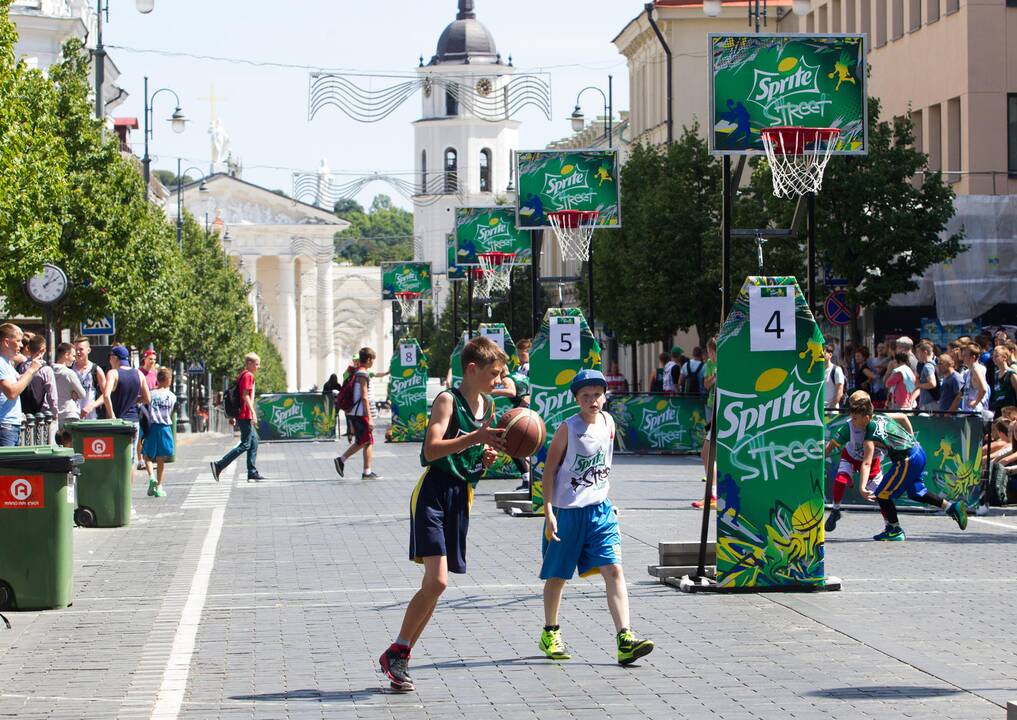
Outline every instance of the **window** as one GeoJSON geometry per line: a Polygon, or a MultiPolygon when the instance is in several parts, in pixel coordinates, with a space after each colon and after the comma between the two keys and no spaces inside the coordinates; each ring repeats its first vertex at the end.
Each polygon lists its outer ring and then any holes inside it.
{"type": "Polygon", "coordinates": [[[947,101],[947,149],[945,170],[951,170],[956,172],[944,174],[947,182],[958,182],[961,178],[960,172],[962,168],[962,139],[961,116],[961,105],[959,96],[947,101]]]}
{"type": "Polygon", "coordinates": [[[1011,174],[1017,174],[1017,94],[1009,94],[1007,98],[1008,106],[1007,128],[1008,142],[1008,172],[1011,174]]]}
{"type": "Polygon", "coordinates": [[[859,0],[860,4],[860,32],[866,34],[866,45],[868,50],[871,50],[874,45],[871,33],[871,12],[872,0],[859,0]]]}
{"type": "Polygon", "coordinates": [[[941,105],[938,104],[928,107],[928,149],[927,151],[929,158],[928,166],[931,171],[938,171],[942,170],[942,122],[941,105]]]}
{"type": "Polygon", "coordinates": [[[945,13],[948,15],[959,11],[959,0],[946,0],[946,4],[945,13]]]}
{"type": "Polygon", "coordinates": [[[421,150],[421,194],[427,194],[427,155],[426,150],[421,150]]]}
{"type": "Polygon", "coordinates": [[[817,32],[822,33],[828,32],[828,27],[827,23],[828,15],[828,6],[825,4],[818,8],[818,13],[817,32]]]}
{"type": "Polygon", "coordinates": [[[458,116],[459,112],[458,90],[458,86],[451,82],[446,90],[445,103],[446,107],[445,116],[458,116]]]}
{"type": "Polygon", "coordinates": [[[887,0],[875,0],[876,4],[875,33],[876,36],[875,47],[881,47],[885,45],[887,41],[887,0]]]}
{"type": "Polygon", "coordinates": [[[449,194],[457,192],[458,187],[457,178],[458,163],[456,150],[452,148],[448,148],[445,152],[445,168],[444,166],[445,180],[444,187],[445,193],[449,194]]]}
{"type": "Polygon", "coordinates": [[[904,20],[903,16],[904,8],[904,0],[892,0],[891,18],[892,20],[892,40],[897,40],[903,36],[904,20]]]}
{"type": "Polygon", "coordinates": [[[842,5],[841,0],[831,0],[830,7],[830,24],[831,32],[836,33],[841,32],[842,18],[841,19],[842,5]]]}
{"type": "Polygon", "coordinates": [[[856,31],[857,23],[857,13],[855,0],[846,0],[845,5],[845,31],[848,33],[853,33],[856,31]]]}
{"type": "Polygon", "coordinates": [[[909,0],[909,6],[908,15],[909,13],[908,24],[909,32],[914,32],[921,28],[922,23],[921,10],[922,0],[909,0]]]}
{"type": "Polygon", "coordinates": [[[490,192],[492,187],[491,178],[491,160],[492,156],[490,150],[486,148],[481,151],[479,160],[480,162],[480,192],[490,192]]]}
{"type": "Polygon", "coordinates": [[[932,23],[938,21],[940,14],[940,0],[927,0],[927,22],[932,23]]]}
{"type": "Polygon", "coordinates": [[[914,138],[914,149],[919,152],[924,152],[924,140],[923,136],[924,128],[924,119],[922,110],[912,111],[911,116],[914,138]]]}
{"type": "Polygon", "coordinates": [[[806,18],[806,33],[815,33],[815,12],[809,12],[806,18]]]}

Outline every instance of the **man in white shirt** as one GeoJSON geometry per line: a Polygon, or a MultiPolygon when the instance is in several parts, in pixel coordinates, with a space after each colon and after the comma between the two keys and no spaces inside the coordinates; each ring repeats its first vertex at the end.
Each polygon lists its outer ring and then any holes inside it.
{"type": "Polygon", "coordinates": [[[833,345],[827,344],[824,349],[825,362],[824,371],[824,403],[827,410],[833,410],[839,408],[844,395],[845,381],[845,376],[841,367],[833,362],[833,345]]]}
{"type": "Polygon", "coordinates": [[[55,359],[52,368],[54,374],[57,396],[57,409],[58,427],[61,431],[66,424],[80,419],[80,408],[79,401],[86,396],[86,392],[76,372],[71,369],[70,365],[73,360],[73,346],[68,343],[60,343],[56,349],[55,359]]]}

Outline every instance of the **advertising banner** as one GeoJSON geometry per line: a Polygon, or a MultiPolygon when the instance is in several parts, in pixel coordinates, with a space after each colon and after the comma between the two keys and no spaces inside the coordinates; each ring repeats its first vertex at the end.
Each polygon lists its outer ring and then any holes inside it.
{"type": "Polygon", "coordinates": [[[431,262],[384,262],[380,264],[382,275],[382,300],[396,300],[396,292],[419,292],[421,299],[431,299],[432,293],[431,262]]]}
{"type": "Polygon", "coordinates": [[[579,411],[569,387],[572,380],[580,369],[586,368],[602,370],[601,349],[593,335],[581,310],[577,308],[552,308],[547,310],[531,349],[530,360],[530,408],[542,417],[547,431],[547,441],[534,460],[531,493],[533,512],[540,512],[543,506],[542,483],[544,464],[552,437],[561,423],[579,411]]]}
{"type": "Polygon", "coordinates": [[[391,442],[423,442],[428,422],[428,411],[426,394],[428,371],[427,359],[417,340],[410,338],[400,340],[390,363],[390,376],[388,392],[392,415],[391,428],[391,442]]]}
{"type": "Polygon", "coordinates": [[[597,225],[604,227],[621,227],[619,178],[617,153],[613,150],[539,150],[516,152],[517,176],[519,183],[516,227],[521,230],[546,228],[550,226],[546,212],[561,210],[598,210],[597,225]]]}
{"type": "Polygon", "coordinates": [[[825,422],[823,412],[824,340],[796,280],[791,277],[750,277],[744,282],[718,338],[717,411],[717,578],[719,587],[817,586],[825,583],[823,466],[825,422]]]}
{"type": "Polygon", "coordinates": [[[327,404],[323,395],[314,393],[260,394],[256,401],[258,420],[258,436],[261,441],[333,439],[336,420],[336,413],[333,407],[327,404]]]}
{"type": "Polygon", "coordinates": [[[517,265],[529,264],[532,256],[530,234],[516,227],[516,219],[515,208],[511,206],[497,206],[499,207],[455,208],[455,241],[457,249],[455,262],[458,267],[479,266],[478,254],[488,252],[510,253],[515,255],[514,262],[517,265]]]}
{"type": "Polygon", "coordinates": [[[703,446],[707,421],[705,415],[705,398],[701,396],[670,396],[653,393],[635,394],[609,394],[606,408],[615,420],[616,426],[615,446],[617,452],[641,454],[698,454],[703,446]]]}

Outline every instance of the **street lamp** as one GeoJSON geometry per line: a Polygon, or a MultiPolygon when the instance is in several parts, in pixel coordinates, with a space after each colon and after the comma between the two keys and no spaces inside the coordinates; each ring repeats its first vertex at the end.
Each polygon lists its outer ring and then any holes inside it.
{"type": "Polygon", "coordinates": [[[581,109],[580,100],[583,93],[589,90],[597,91],[603,99],[606,122],[605,132],[607,143],[609,149],[613,147],[613,76],[608,75],[608,91],[606,95],[600,88],[593,86],[588,86],[579,91],[577,95],[575,108],[570,118],[572,128],[574,132],[581,132],[585,126],[585,117],[581,109]]]}
{"type": "MultiPolygon", "coordinates": [[[[755,31],[760,33],[760,23],[765,26],[767,21],[767,0],[750,0],[747,4],[748,10],[749,24],[755,26],[755,31]]],[[[722,0],[703,0],[703,13],[709,17],[716,17],[720,15],[722,10],[722,0]]],[[[793,0],[792,11],[796,16],[807,16],[811,9],[811,0],[793,0]]],[[[778,22],[783,17],[778,10],[778,22]]]]}
{"type": "Polygon", "coordinates": [[[198,168],[193,166],[181,171],[181,159],[178,157],[177,168],[177,207],[176,230],[176,237],[178,244],[178,248],[182,250],[182,180],[183,174],[192,170],[196,170],[201,177],[201,181],[199,187],[199,192],[204,193],[208,192],[208,188],[205,174],[198,168]]]}
{"type": "Polygon", "coordinates": [[[706,16],[711,17],[718,17],[721,13],[722,7],[721,0],[704,0],[703,5],[703,11],[706,16]]]}
{"type": "Polygon", "coordinates": [[[149,153],[149,138],[153,136],[154,130],[152,123],[152,117],[154,109],[154,101],[156,96],[163,92],[167,92],[173,95],[177,104],[175,109],[169,120],[172,130],[178,134],[184,131],[187,119],[182,113],[179,96],[172,90],[168,88],[162,88],[149,95],[148,90],[148,77],[144,76],[144,155],[142,159],[146,199],[148,198],[151,160],[149,153]]]}
{"type": "MultiPolygon", "coordinates": [[[[102,119],[105,111],[103,93],[105,63],[106,53],[103,42],[103,14],[108,23],[109,17],[109,0],[97,0],[97,25],[95,59],[95,115],[97,119],[102,119]]],[[[151,13],[155,5],[155,0],[136,0],[136,7],[139,13],[146,14],[151,13]]]]}

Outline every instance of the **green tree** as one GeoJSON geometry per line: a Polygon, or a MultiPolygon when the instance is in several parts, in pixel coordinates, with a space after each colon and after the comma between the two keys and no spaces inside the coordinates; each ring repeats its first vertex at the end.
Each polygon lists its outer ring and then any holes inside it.
{"type": "Polygon", "coordinates": [[[340,202],[336,206],[336,213],[351,223],[350,227],[335,235],[336,256],[355,265],[376,265],[382,262],[413,260],[413,213],[393,206],[391,199],[385,195],[377,195],[366,214],[355,201],[346,201],[340,213],[340,202]]]}

